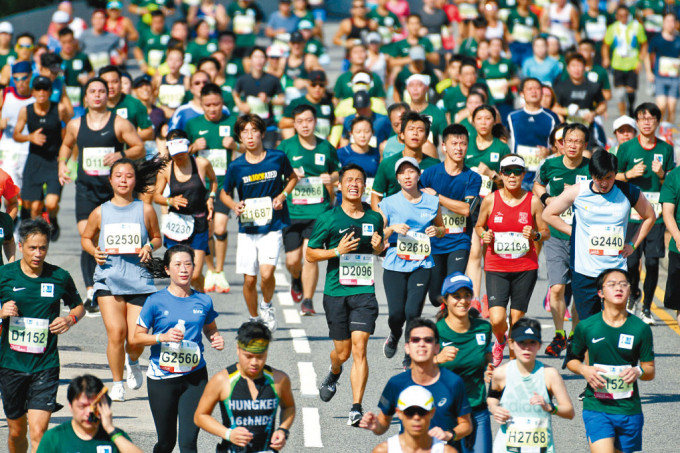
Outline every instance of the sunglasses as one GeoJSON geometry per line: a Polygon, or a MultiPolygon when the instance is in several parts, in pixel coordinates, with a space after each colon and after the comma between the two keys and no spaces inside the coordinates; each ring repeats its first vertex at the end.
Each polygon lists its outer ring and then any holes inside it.
{"type": "Polygon", "coordinates": [[[407,418],[411,418],[418,414],[419,417],[423,417],[429,413],[430,412],[421,407],[417,406],[411,406],[402,411],[402,412],[407,418]]]}
{"type": "Polygon", "coordinates": [[[26,76],[22,76],[16,77],[18,76],[13,76],[13,79],[17,82],[21,82],[25,81],[29,79],[29,77],[27,74],[26,76]]]}
{"type": "Polygon", "coordinates": [[[423,341],[427,344],[432,344],[435,342],[435,338],[432,336],[425,337],[421,337],[411,336],[409,340],[409,343],[413,343],[415,344],[419,343],[423,341]]]}
{"type": "Polygon", "coordinates": [[[34,45],[32,44],[16,44],[16,48],[21,49],[33,49],[34,47],[34,45]]]}
{"type": "Polygon", "coordinates": [[[195,81],[194,80],[193,85],[197,86],[201,85],[205,85],[209,82],[207,81],[195,81]]]}
{"type": "Polygon", "coordinates": [[[321,83],[311,83],[311,87],[325,87],[325,85],[321,83]]]}
{"type": "Polygon", "coordinates": [[[502,169],[501,172],[503,175],[508,176],[513,175],[518,176],[524,173],[525,171],[524,169],[520,168],[516,168],[514,169],[502,169]]]}

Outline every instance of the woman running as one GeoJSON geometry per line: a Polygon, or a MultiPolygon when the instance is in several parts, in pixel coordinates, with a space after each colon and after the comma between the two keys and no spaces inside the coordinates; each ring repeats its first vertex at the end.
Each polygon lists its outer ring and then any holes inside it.
{"type": "Polygon", "coordinates": [[[166,61],[168,73],[161,76],[158,70],[152,80],[152,87],[157,98],[159,107],[162,109],[166,118],[170,119],[178,107],[183,104],[186,93],[189,91],[189,77],[184,76],[181,72],[182,67],[184,63],[184,51],[182,47],[171,47],[167,50],[166,61]]]}
{"type": "MultiPolygon", "coordinates": [[[[354,118],[350,124],[350,144],[337,150],[338,160],[341,166],[346,166],[350,164],[356,164],[363,168],[366,174],[366,188],[361,200],[370,204],[370,196],[375,175],[381,159],[379,150],[369,144],[370,140],[373,135],[372,121],[368,118],[360,115],[354,118]]],[[[341,194],[338,190],[337,197],[337,205],[341,204],[341,194]]]]}
{"type": "Polygon", "coordinates": [[[158,439],[153,453],[171,453],[178,442],[180,453],[196,453],[199,429],[194,423],[192,415],[208,380],[202,335],[209,339],[211,347],[220,351],[224,349],[224,340],[218,330],[215,320],[218,315],[209,296],[195,291],[190,287],[194,270],[194,252],[189,246],[180,244],[172,247],[166,251],[163,259],[165,270],[169,275],[171,282],[168,288],[157,292],[148,298],[139,316],[132,343],[139,347],[151,346],[147,382],[149,403],[156,429],[158,439]]]}
{"type": "Polygon", "coordinates": [[[113,385],[109,394],[113,401],[124,401],[123,371],[124,365],[127,371],[127,384],[130,389],[139,389],[142,385],[142,372],[138,360],[144,348],[132,346],[131,342],[138,316],[147,297],[156,291],[150,271],[140,264],[150,260],[153,250],[161,247],[161,236],[155,211],[152,206],[137,199],[135,194],[153,191],[157,172],[168,162],[159,158],[137,164],[124,157],[112,165],[109,179],[113,192],[113,198],[98,207],[90,214],[81,239],[82,248],[96,259],[97,265],[94,275],[94,299],[98,302],[107,334],[107,356],[113,379],[113,385]]]}

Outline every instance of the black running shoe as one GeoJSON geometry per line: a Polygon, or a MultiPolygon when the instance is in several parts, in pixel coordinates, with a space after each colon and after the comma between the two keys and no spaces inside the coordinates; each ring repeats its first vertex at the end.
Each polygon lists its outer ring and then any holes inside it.
{"type": "Polygon", "coordinates": [[[342,373],[342,368],[340,373],[336,375],[329,370],[328,374],[322,383],[319,388],[319,396],[322,401],[327,402],[331,400],[335,394],[337,389],[338,381],[342,373]]]}
{"type": "Polygon", "coordinates": [[[302,300],[300,308],[300,313],[301,311],[302,316],[312,316],[316,313],[313,307],[313,303],[312,299],[306,299],[302,300]]]}
{"type": "Polygon", "coordinates": [[[398,345],[399,340],[391,332],[384,344],[383,352],[386,358],[390,359],[393,358],[397,351],[398,345]]]}
{"type": "Polygon", "coordinates": [[[359,424],[363,416],[363,410],[360,404],[354,404],[350,410],[347,424],[348,426],[359,427],[359,424]]]}
{"type": "Polygon", "coordinates": [[[87,312],[90,313],[98,313],[100,310],[98,304],[95,299],[87,298],[84,303],[84,307],[87,312]]]}
{"type": "Polygon", "coordinates": [[[56,218],[52,219],[50,219],[51,232],[50,233],[50,241],[52,242],[57,242],[60,236],[60,228],[59,226],[56,218]]]}
{"type": "Polygon", "coordinates": [[[406,355],[405,354],[404,360],[403,358],[402,364],[404,371],[410,369],[412,361],[410,356],[406,355]]]}

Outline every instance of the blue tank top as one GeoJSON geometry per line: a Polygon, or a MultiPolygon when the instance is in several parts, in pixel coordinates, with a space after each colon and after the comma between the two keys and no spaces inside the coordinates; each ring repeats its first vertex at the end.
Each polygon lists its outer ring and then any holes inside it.
{"type": "Polygon", "coordinates": [[[110,291],[114,295],[147,294],[156,292],[152,276],[146,267],[141,266],[137,252],[129,253],[132,249],[139,249],[148,243],[149,239],[144,220],[144,210],[143,201],[135,200],[128,205],[123,207],[114,205],[109,201],[101,205],[101,225],[98,245],[101,250],[110,250],[104,265],[97,265],[94,277],[95,282],[94,289],[110,291]]]}

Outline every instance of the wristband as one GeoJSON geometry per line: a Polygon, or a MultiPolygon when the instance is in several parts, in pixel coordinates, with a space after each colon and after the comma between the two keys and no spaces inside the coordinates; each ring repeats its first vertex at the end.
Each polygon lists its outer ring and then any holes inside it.
{"type": "Polygon", "coordinates": [[[209,197],[210,198],[215,199],[216,197],[216,193],[214,192],[210,192],[209,197]]]}
{"type": "Polygon", "coordinates": [[[537,242],[541,240],[542,236],[542,235],[538,230],[536,233],[536,238],[533,240],[537,242]]]}
{"type": "Polygon", "coordinates": [[[162,334],[158,333],[156,336],[156,342],[157,344],[161,343],[160,339],[160,335],[162,334]]]}
{"type": "Polygon", "coordinates": [[[285,438],[287,440],[288,440],[290,433],[288,429],[281,427],[277,428],[277,430],[284,432],[285,438]]]}
{"type": "Polygon", "coordinates": [[[67,157],[60,157],[59,156],[58,161],[62,162],[66,162],[70,159],[67,157]]]}
{"type": "Polygon", "coordinates": [[[167,199],[166,197],[166,203],[168,207],[171,207],[170,200],[169,202],[170,198],[169,196],[167,199]]]}
{"type": "Polygon", "coordinates": [[[640,373],[640,376],[641,378],[644,373],[644,370],[639,365],[635,367],[640,373]]]}
{"type": "Polygon", "coordinates": [[[225,433],[224,438],[226,441],[230,442],[230,436],[232,432],[232,430],[231,428],[227,428],[225,433]]]}
{"type": "Polygon", "coordinates": [[[73,321],[73,325],[77,324],[78,320],[78,319],[75,315],[71,314],[69,316],[72,320],[73,321]]]}
{"type": "Polygon", "coordinates": [[[635,246],[633,241],[629,241],[631,242],[628,242],[628,246],[629,244],[633,250],[633,252],[636,248],[636,246],[635,246]]]}
{"type": "Polygon", "coordinates": [[[114,428],[114,430],[110,433],[108,433],[109,437],[111,441],[115,441],[115,439],[123,435],[123,431],[122,430],[118,428],[114,428]]]}
{"type": "Polygon", "coordinates": [[[481,236],[479,237],[482,239],[483,239],[486,232],[482,232],[481,236]]]}
{"type": "Polygon", "coordinates": [[[146,245],[150,245],[149,246],[152,252],[154,249],[154,247],[152,243],[150,242],[146,245]]]}
{"type": "Polygon", "coordinates": [[[547,192],[542,195],[541,194],[540,200],[545,207],[546,205],[546,201],[550,196],[547,192]]]}
{"type": "Polygon", "coordinates": [[[552,404],[553,408],[550,413],[553,415],[556,415],[558,412],[558,405],[556,404],[552,404]]]}
{"type": "Polygon", "coordinates": [[[451,431],[453,435],[453,437],[448,441],[451,442],[452,442],[456,441],[457,437],[457,433],[453,430],[451,431]]]}
{"type": "Polygon", "coordinates": [[[337,247],[334,250],[336,257],[340,257],[340,254],[337,247]]]}

